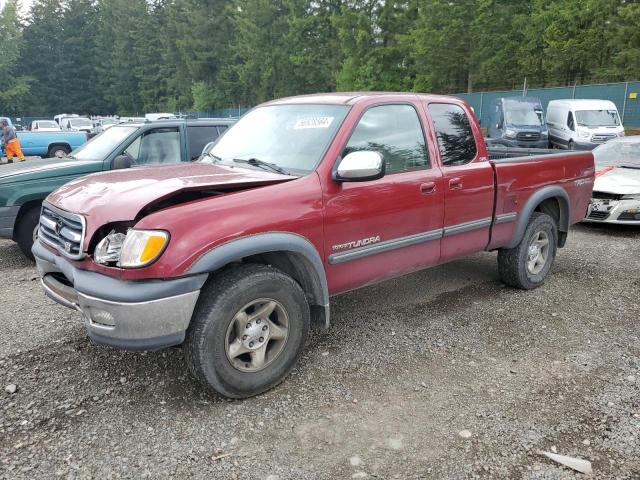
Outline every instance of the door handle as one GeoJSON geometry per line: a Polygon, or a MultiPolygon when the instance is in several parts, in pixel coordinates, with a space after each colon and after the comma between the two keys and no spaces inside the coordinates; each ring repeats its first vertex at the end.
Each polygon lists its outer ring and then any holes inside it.
{"type": "Polygon", "coordinates": [[[456,177],[449,180],[449,188],[452,189],[461,189],[463,185],[462,183],[462,179],[458,177],[456,177]]]}
{"type": "Polygon", "coordinates": [[[423,195],[433,194],[436,190],[436,186],[435,182],[431,181],[431,182],[422,183],[420,186],[420,190],[423,195]]]}

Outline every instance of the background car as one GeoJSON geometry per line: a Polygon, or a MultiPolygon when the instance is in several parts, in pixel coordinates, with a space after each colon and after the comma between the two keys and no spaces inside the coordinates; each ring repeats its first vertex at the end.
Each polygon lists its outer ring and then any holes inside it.
{"type": "Polygon", "coordinates": [[[53,120],[37,120],[33,121],[32,120],[29,130],[34,132],[57,131],[61,130],[60,126],[53,120]]]}
{"type": "Polygon", "coordinates": [[[91,133],[93,129],[93,124],[91,120],[87,118],[83,117],[70,117],[68,118],[62,118],[60,124],[62,129],[68,131],[80,131],[84,132],[91,133]]]}
{"type": "Polygon", "coordinates": [[[585,221],[623,224],[640,225],[640,135],[612,140],[600,146],[593,151],[596,169],[596,177],[591,200],[585,221]]]}

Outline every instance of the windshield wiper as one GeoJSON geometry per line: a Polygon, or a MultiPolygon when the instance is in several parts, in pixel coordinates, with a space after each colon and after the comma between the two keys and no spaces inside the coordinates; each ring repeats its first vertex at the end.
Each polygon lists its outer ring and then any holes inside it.
{"type": "Polygon", "coordinates": [[[273,171],[281,174],[288,175],[292,175],[282,168],[275,164],[268,162],[255,158],[244,159],[234,158],[233,161],[237,163],[244,163],[264,169],[273,171]]]}

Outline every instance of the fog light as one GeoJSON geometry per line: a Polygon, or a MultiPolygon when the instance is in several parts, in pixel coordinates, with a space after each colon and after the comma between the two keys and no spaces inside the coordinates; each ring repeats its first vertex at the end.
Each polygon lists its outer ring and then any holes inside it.
{"type": "Polygon", "coordinates": [[[89,308],[86,314],[90,321],[90,323],[100,327],[113,328],[115,327],[115,320],[112,314],[106,311],[100,309],[94,308],[89,308]]]}

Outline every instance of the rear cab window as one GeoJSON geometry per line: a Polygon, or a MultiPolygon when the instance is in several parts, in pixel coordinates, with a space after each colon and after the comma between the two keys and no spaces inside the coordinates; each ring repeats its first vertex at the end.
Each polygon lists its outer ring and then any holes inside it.
{"type": "Polygon", "coordinates": [[[455,104],[437,103],[430,103],[427,106],[436,133],[440,155],[443,166],[456,166],[468,164],[475,159],[477,152],[477,148],[470,121],[464,109],[460,106],[455,104]]]}
{"type": "Polygon", "coordinates": [[[188,125],[187,129],[190,157],[191,160],[195,160],[199,158],[204,148],[207,144],[216,140],[222,131],[219,126],[211,125],[188,125]]]}

